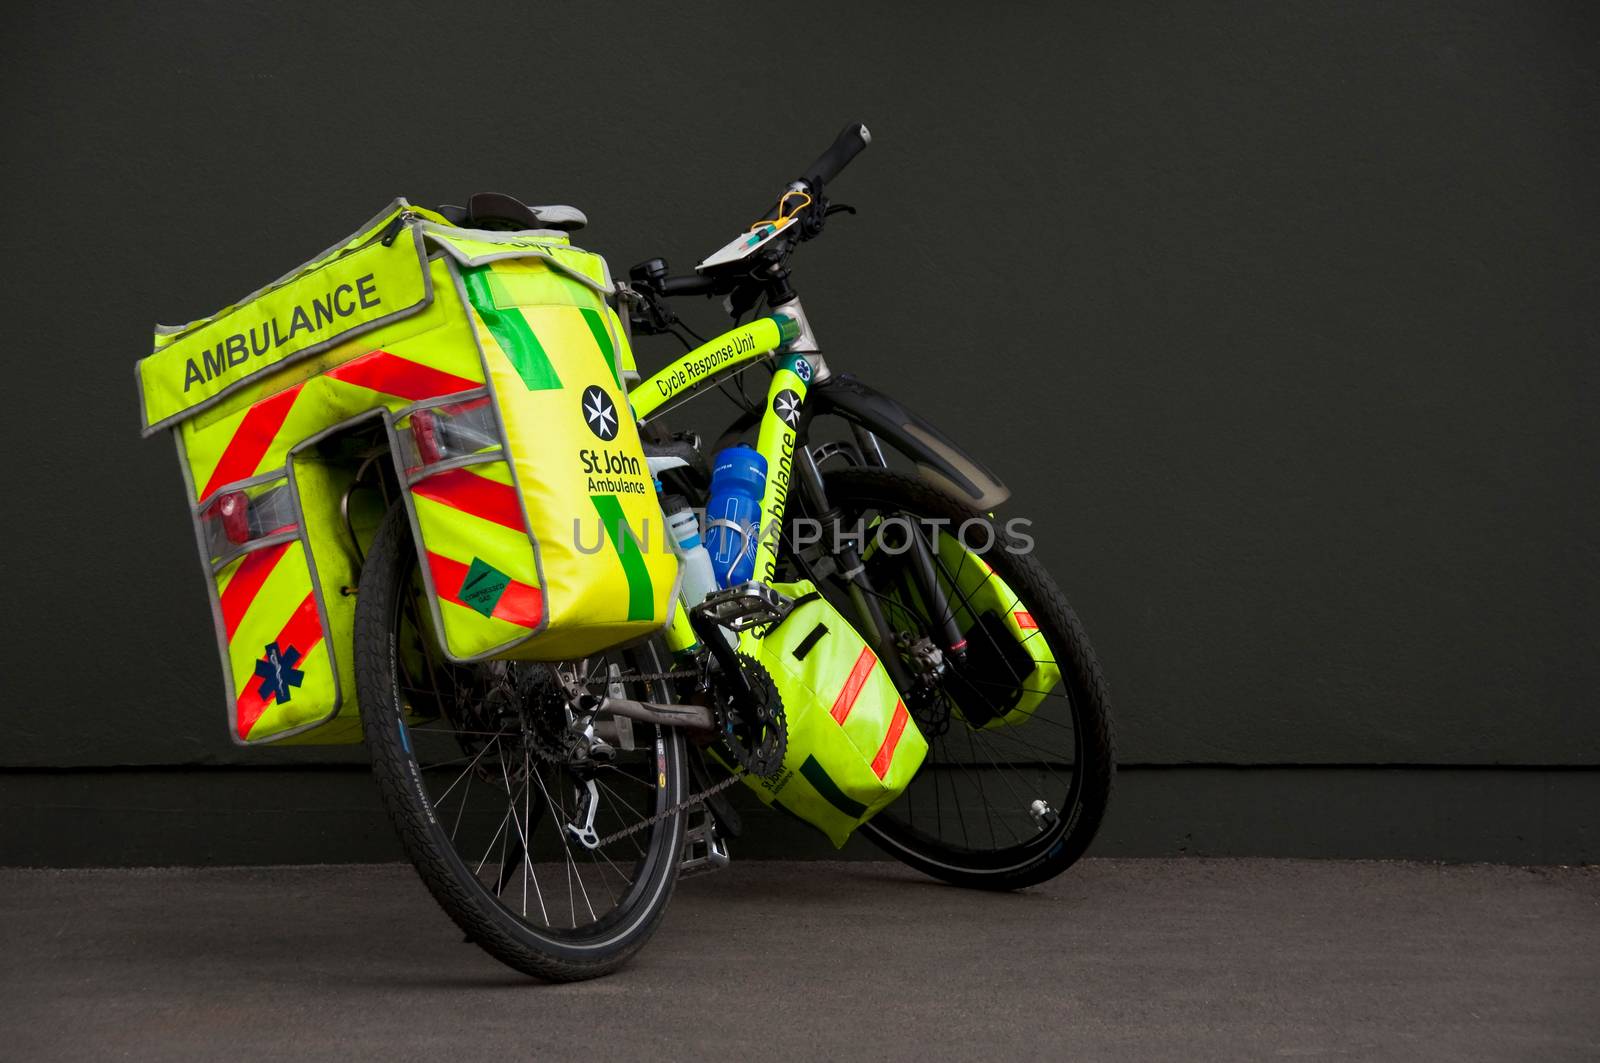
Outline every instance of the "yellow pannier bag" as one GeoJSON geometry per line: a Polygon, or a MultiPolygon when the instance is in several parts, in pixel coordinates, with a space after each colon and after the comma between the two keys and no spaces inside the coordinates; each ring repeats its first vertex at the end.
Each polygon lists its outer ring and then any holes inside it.
{"type": "MultiPolygon", "coordinates": [[[[941,532],[938,536],[936,575],[957,627],[966,643],[963,671],[970,681],[951,685],[952,712],[972,729],[988,730],[1025,723],[1062,680],[1051,650],[1027,606],[981,555],[964,547],[958,538],[941,532]]],[[[909,554],[869,550],[868,567],[875,586],[885,589],[882,599],[891,627],[919,631],[927,614],[907,566],[909,554]]]]}
{"type": "Polygon", "coordinates": [[[806,581],[774,587],[795,600],[794,608],[782,621],[759,635],[749,631],[741,635],[739,651],[765,665],[782,697],[787,729],[787,746],[781,771],[771,778],[744,777],[763,802],[816,826],[839,848],[859,826],[900,796],[920,768],[928,749],[884,666],[851,624],[806,581]]]}
{"type": "Polygon", "coordinates": [[[351,491],[363,469],[335,444],[352,429],[381,427],[417,543],[434,629],[449,660],[574,658],[647,636],[667,622],[678,579],[675,557],[661,545],[663,521],[622,383],[633,359],[610,299],[616,293],[604,261],[554,231],[488,232],[458,228],[434,213],[398,200],[352,235],[285,276],[209,318],[157,330],[154,352],[138,364],[144,431],[173,430],[211,599],[234,741],[355,741],[361,737],[350,649],[362,551],[383,511],[375,493],[351,491]]]}

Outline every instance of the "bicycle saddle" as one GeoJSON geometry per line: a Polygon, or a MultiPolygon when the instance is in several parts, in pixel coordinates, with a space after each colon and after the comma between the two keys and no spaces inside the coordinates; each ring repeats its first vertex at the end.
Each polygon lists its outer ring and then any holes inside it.
{"type": "Polygon", "coordinates": [[[569,232],[581,229],[586,223],[586,216],[577,208],[564,205],[530,206],[507,194],[480,192],[472,195],[465,206],[441,205],[437,211],[455,224],[470,228],[496,230],[552,229],[569,232]]]}

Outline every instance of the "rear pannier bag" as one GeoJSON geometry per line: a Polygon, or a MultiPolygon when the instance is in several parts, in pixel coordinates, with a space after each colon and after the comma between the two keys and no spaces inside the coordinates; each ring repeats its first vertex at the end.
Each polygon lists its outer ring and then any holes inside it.
{"type": "Polygon", "coordinates": [[[360,737],[350,652],[360,559],[350,534],[365,542],[382,513],[371,492],[349,493],[358,463],[328,457],[324,439],[369,421],[385,429],[419,552],[432,623],[446,656],[459,663],[494,658],[564,661],[645,637],[666,623],[676,590],[676,559],[661,544],[663,520],[622,382],[634,368],[625,333],[607,298],[616,293],[605,262],[554,231],[490,232],[457,228],[440,216],[398,200],[357,232],[281,279],[209,318],[156,332],[155,352],[137,366],[145,434],[167,427],[175,436],[211,597],[233,737],[242,744],[276,740],[353,741],[360,737]]]}
{"type": "Polygon", "coordinates": [[[766,666],[782,697],[787,728],[787,747],[781,771],[771,778],[744,777],[764,803],[793,815],[821,830],[839,848],[855,829],[897,798],[911,781],[927,753],[927,746],[883,665],[852,625],[806,581],[774,587],[795,599],[793,611],[761,635],[748,631],[741,635],[739,650],[766,666]]]}

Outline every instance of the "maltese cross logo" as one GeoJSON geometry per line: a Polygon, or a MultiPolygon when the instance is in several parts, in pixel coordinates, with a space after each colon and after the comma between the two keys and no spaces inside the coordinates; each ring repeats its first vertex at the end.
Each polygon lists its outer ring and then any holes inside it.
{"type": "Polygon", "coordinates": [[[612,400],[600,386],[589,386],[583,394],[582,409],[589,428],[601,440],[608,441],[616,438],[619,428],[616,408],[612,400]]]}
{"type": "Polygon", "coordinates": [[[800,416],[801,401],[799,396],[794,390],[784,389],[775,396],[773,404],[773,411],[788,425],[792,427],[797,426],[800,416]]]}

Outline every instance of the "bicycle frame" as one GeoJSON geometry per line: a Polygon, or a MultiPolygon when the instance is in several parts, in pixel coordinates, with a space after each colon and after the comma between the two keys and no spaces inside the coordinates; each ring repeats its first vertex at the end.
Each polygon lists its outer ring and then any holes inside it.
{"type": "MultiPolygon", "coordinates": [[[[798,436],[811,413],[835,413],[849,422],[864,461],[884,466],[879,433],[913,461],[920,476],[935,486],[986,510],[1007,497],[1004,486],[948,437],[889,398],[847,375],[828,375],[820,362],[806,357],[815,352],[799,297],[792,297],[771,314],[730,330],[687,352],[630,391],[628,400],[639,423],[648,423],[726,377],[776,353],[777,362],[758,421],[744,420],[743,428],[758,427],[757,446],[768,467],[752,578],[765,584],[773,581],[788,499],[796,471],[820,513],[828,510],[820,472],[798,436]],[[817,402],[813,411],[805,405],[815,382],[817,402]]],[[[866,633],[897,682],[904,687],[909,679],[890,641],[890,629],[853,545],[845,543],[838,554],[866,633]]],[[[919,533],[914,537],[915,575],[925,602],[942,603],[945,593],[933,578],[931,552],[919,533]]],[[[698,641],[684,610],[678,609],[664,636],[673,653],[691,651],[698,641]]],[[[965,645],[951,611],[946,611],[944,648],[957,653],[965,645]]]]}
{"type": "MultiPolygon", "coordinates": [[[[798,315],[785,314],[781,307],[778,312],[745,324],[692,349],[630,391],[629,398],[635,417],[643,424],[733,372],[770,355],[801,337],[798,315]]],[[[763,493],[753,578],[770,584],[775,574],[778,546],[793,473],[797,433],[808,388],[815,369],[803,353],[791,352],[779,355],[760,423],[756,449],[765,459],[769,471],[763,493]]],[[[667,633],[668,647],[675,652],[691,648],[696,640],[683,610],[677,610],[667,633]]]]}

